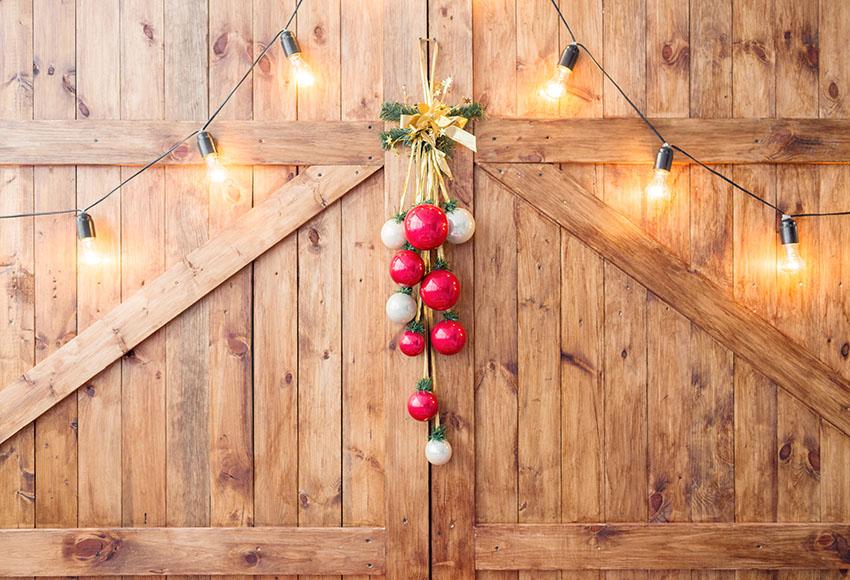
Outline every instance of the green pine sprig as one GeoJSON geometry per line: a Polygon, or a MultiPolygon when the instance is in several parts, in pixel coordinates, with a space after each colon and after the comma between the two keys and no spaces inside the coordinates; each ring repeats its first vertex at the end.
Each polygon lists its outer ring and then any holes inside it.
{"type": "Polygon", "coordinates": [[[431,270],[450,270],[448,262],[442,257],[438,257],[435,262],[431,270]]]}
{"type": "Polygon", "coordinates": [[[455,311],[451,310],[447,311],[446,310],[443,314],[444,319],[447,320],[451,321],[455,321],[459,320],[459,316],[458,315],[455,311]]]}
{"type": "Polygon", "coordinates": [[[400,211],[400,212],[396,214],[391,218],[393,219],[398,223],[402,223],[404,220],[406,216],[407,211],[400,211]]]}
{"type": "Polygon", "coordinates": [[[429,439],[436,441],[441,441],[446,439],[446,428],[445,424],[441,424],[440,426],[436,427],[432,430],[429,439]]]}
{"type": "Polygon", "coordinates": [[[414,105],[405,104],[395,101],[387,101],[382,104],[380,112],[380,119],[389,122],[398,122],[403,114],[411,115],[418,113],[418,108],[414,105]]]}
{"type": "Polygon", "coordinates": [[[480,104],[476,102],[471,102],[461,105],[455,106],[450,110],[449,115],[454,116],[458,116],[466,118],[470,120],[476,119],[480,119],[484,117],[484,107],[480,104]]]}
{"type": "Polygon", "coordinates": [[[412,295],[413,290],[412,287],[403,286],[399,286],[397,290],[398,293],[400,293],[408,295],[412,295]]]}
{"type": "Polygon", "coordinates": [[[453,211],[458,208],[458,203],[456,199],[452,199],[443,203],[442,207],[447,214],[453,211]]]}
{"type": "Polygon", "coordinates": [[[431,392],[433,388],[433,383],[432,379],[428,377],[424,377],[417,382],[416,389],[418,391],[424,391],[431,392]]]}
{"type": "Polygon", "coordinates": [[[409,323],[406,327],[406,330],[416,333],[421,335],[424,334],[425,330],[424,324],[420,321],[414,320],[409,323]]]}

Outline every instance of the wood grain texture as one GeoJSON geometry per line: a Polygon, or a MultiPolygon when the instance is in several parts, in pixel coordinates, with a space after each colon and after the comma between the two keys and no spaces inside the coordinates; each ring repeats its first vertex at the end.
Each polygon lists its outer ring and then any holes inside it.
{"type": "Polygon", "coordinates": [[[850,421],[846,412],[850,386],[808,351],[785,336],[761,317],[729,298],[710,281],[688,270],[686,266],[641,232],[623,216],[608,207],[583,189],[580,184],[556,169],[544,166],[504,166],[482,165],[489,174],[567,228],[639,281],[726,346],[748,360],[769,377],[843,430],[850,430],[850,421]],[[558,191],[572,191],[569,211],[560,199],[558,191]],[[770,357],[761,356],[761,352],[772,352],[770,357]]]}
{"type": "Polygon", "coordinates": [[[346,528],[109,528],[26,530],[0,530],[5,549],[0,559],[0,575],[10,576],[85,575],[89,576],[122,575],[162,576],[166,575],[279,574],[321,574],[325,573],[374,575],[382,573],[384,565],[385,533],[382,528],[353,527],[346,528]]]}
{"type": "MultiPolygon", "coordinates": [[[[51,120],[23,121],[1,120],[0,128],[5,136],[0,147],[0,164],[111,165],[144,165],[198,128],[196,122],[149,120],[100,120],[85,124],[72,121],[51,120]]],[[[249,165],[381,164],[382,154],[378,137],[382,124],[371,121],[272,121],[228,120],[216,121],[213,131],[223,159],[228,164],[249,165]]],[[[194,140],[190,140],[164,160],[164,164],[201,164],[194,140]]]]}
{"type": "Polygon", "coordinates": [[[222,232],[133,295],[67,344],[61,352],[48,358],[0,391],[3,409],[10,409],[0,417],[0,441],[4,441],[18,430],[150,335],[288,234],[307,219],[319,212],[378,169],[370,166],[348,167],[320,167],[314,166],[298,178],[284,185],[266,202],[257,206],[231,227],[222,232]]]}
{"type": "MultiPolygon", "coordinates": [[[[475,577],[472,533],[475,517],[475,369],[474,365],[475,315],[475,278],[474,255],[476,243],[474,239],[463,245],[446,244],[446,255],[462,284],[461,298],[455,308],[469,333],[470,339],[463,351],[451,357],[441,357],[437,364],[438,392],[444,422],[448,427],[453,453],[452,460],[447,464],[431,470],[431,573],[433,580],[471,580],[475,577]]],[[[429,35],[437,40],[440,56],[435,78],[453,77],[453,84],[448,100],[456,102],[473,93],[473,73],[472,0],[429,0],[429,35]]],[[[457,148],[450,163],[454,178],[450,185],[450,195],[458,200],[459,204],[474,212],[474,178],[473,153],[463,148],[457,148]]]]}
{"type": "MultiPolygon", "coordinates": [[[[429,470],[423,451],[428,436],[426,427],[410,418],[405,412],[407,398],[421,372],[420,362],[404,356],[396,348],[400,328],[396,324],[385,322],[384,403],[387,415],[385,479],[387,544],[387,579],[425,580],[430,575],[429,470]]],[[[383,66],[382,83],[384,100],[404,100],[404,95],[420,95],[418,38],[427,36],[427,19],[428,3],[424,0],[412,0],[402,3],[392,0],[384,0],[382,4],[383,14],[383,66]]],[[[388,152],[384,157],[384,220],[396,214],[408,159],[388,152]]],[[[381,286],[384,299],[397,288],[386,275],[381,286]]]]}
{"type": "Polygon", "coordinates": [[[824,568],[839,569],[848,566],[847,538],[850,531],[848,524],[679,524],[657,525],[639,524],[481,525],[476,528],[476,567],[485,570],[499,570],[516,568],[550,570],[578,568],[608,570],[625,570],[635,568],[658,570],[692,569],[751,570],[824,568]]]}
{"type": "MultiPolygon", "coordinates": [[[[667,139],[685,149],[705,163],[844,163],[850,154],[850,138],[845,137],[850,124],[847,120],[833,119],[668,119],[651,119],[667,139]],[[716,139],[722,133],[723,140],[716,139]]],[[[479,148],[478,162],[565,163],[652,163],[658,148],[657,138],[637,119],[489,119],[476,124],[479,148]]],[[[688,163],[687,159],[678,154],[676,163],[688,163]]]]}

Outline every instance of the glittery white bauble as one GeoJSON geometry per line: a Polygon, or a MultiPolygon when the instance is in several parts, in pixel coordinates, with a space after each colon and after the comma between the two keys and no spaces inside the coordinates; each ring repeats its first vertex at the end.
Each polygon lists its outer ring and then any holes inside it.
{"type": "Polygon", "coordinates": [[[394,217],[384,223],[381,229],[381,239],[384,245],[388,248],[394,250],[402,248],[406,242],[403,222],[398,222],[394,217]]]}
{"type": "Polygon", "coordinates": [[[432,440],[434,439],[428,441],[425,447],[425,455],[427,460],[434,465],[442,465],[447,463],[452,457],[452,448],[450,444],[447,440],[432,440]]]}
{"type": "Polygon", "coordinates": [[[473,215],[467,209],[458,207],[446,214],[449,226],[447,241],[454,244],[463,244],[471,239],[475,231],[475,221],[473,215]]]}
{"type": "Polygon", "coordinates": [[[401,324],[405,324],[414,318],[416,314],[416,302],[411,295],[400,292],[396,292],[389,297],[386,304],[386,313],[389,320],[395,323],[401,324]]]}

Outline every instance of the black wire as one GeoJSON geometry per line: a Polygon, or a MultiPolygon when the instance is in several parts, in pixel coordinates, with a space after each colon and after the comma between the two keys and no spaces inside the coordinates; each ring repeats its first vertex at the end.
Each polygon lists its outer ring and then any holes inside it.
{"type": "Polygon", "coordinates": [[[596,66],[602,73],[614,86],[620,94],[638,115],[647,127],[653,131],[662,144],[667,143],[665,139],[655,126],[646,116],[641,110],[631,99],[620,86],[603,67],[586,46],[580,43],[576,42],[577,46],[584,51],[596,66]]]}
{"type": "Polygon", "coordinates": [[[571,37],[573,43],[577,43],[577,39],[570,26],[568,22],[564,16],[556,0],[550,0],[553,6],[557,12],[562,22],[566,28],[568,32],[571,37]]]}
{"type": "Polygon", "coordinates": [[[7,219],[29,217],[37,217],[53,215],[86,213],[118,191],[129,182],[155,165],[175,151],[180,146],[200,132],[206,130],[208,127],[229,101],[254,69],[261,59],[274,45],[276,41],[289,27],[295,18],[304,0],[298,0],[295,7],[286,24],[264,48],[236,85],[206,122],[201,129],[196,130],[174,144],[167,150],[135,172],[101,197],[83,209],[71,209],[4,215],[0,215],[0,219],[7,219]]]}

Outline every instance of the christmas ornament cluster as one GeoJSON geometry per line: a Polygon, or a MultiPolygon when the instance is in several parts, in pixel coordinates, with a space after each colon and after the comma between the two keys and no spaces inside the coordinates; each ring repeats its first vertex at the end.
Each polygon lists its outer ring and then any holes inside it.
{"type": "Polygon", "coordinates": [[[398,213],[383,224],[380,234],[384,245],[395,252],[389,262],[389,275],[400,288],[387,299],[386,313],[389,320],[404,327],[397,341],[398,351],[407,357],[422,357],[423,372],[408,400],[407,411],[414,420],[433,423],[425,450],[426,459],[433,465],[443,465],[451,459],[452,449],[440,419],[440,407],[437,392],[437,356],[452,356],[462,351],[467,341],[467,332],[454,309],[461,294],[461,282],[449,266],[445,252],[445,244],[463,244],[471,239],[475,231],[474,216],[449,196],[447,182],[453,177],[448,162],[456,144],[475,152],[475,137],[464,129],[469,120],[483,116],[482,106],[467,100],[461,105],[448,105],[443,100],[453,83],[449,78],[435,85],[433,77],[438,52],[436,43],[432,47],[430,69],[428,63],[428,39],[420,39],[420,71],[424,100],[415,104],[387,102],[382,105],[381,119],[399,125],[382,132],[381,141],[384,150],[408,149],[408,169],[400,197],[398,213]],[[407,205],[408,189],[413,191],[413,202],[407,205]]]}

